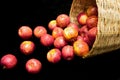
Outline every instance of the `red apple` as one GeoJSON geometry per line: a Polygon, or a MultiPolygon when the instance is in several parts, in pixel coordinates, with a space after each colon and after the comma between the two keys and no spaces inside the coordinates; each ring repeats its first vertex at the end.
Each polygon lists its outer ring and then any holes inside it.
{"type": "Polygon", "coordinates": [[[72,60],[74,56],[73,46],[67,45],[63,47],[62,50],[62,57],[66,60],[72,60]]]}
{"type": "Polygon", "coordinates": [[[93,41],[92,43],[87,34],[84,34],[84,36],[82,36],[84,41],[91,47],[93,43],[93,41]]]}
{"type": "Polygon", "coordinates": [[[95,27],[91,28],[88,32],[88,36],[91,42],[94,43],[97,33],[97,27],[95,27]]]}
{"type": "Polygon", "coordinates": [[[96,16],[90,16],[89,18],[88,16],[87,23],[86,21],[88,28],[89,29],[90,29],[94,27],[97,27],[98,19],[98,17],[96,16]]]}
{"type": "Polygon", "coordinates": [[[77,38],[78,34],[78,30],[74,29],[76,28],[70,27],[66,27],[64,30],[63,34],[64,38],[68,41],[73,41],[77,38]]]}
{"type": "Polygon", "coordinates": [[[63,29],[59,27],[57,27],[53,29],[52,34],[53,37],[56,38],[60,36],[63,36],[63,29]]]}
{"type": "Polygon", "coordinates": [[[83,40],[83,37],[79,35],[77,38],[77,40],[83,40]]]}
{"type": "Polygon", "coordinates": [[[88,16],[94,16],[92,15],[98,16],[98,9],[96,5],[91,5],[93,6],[89,6],[87,10],[86,11],[86,12],[88,16]]]}
{"type": "Polygon", "coordinates": [[[89,46],[92,46],[92,42],[90,40],[88,36],[88,31],[89,31],[86,25],[85,25],[80,28],[79,29],[79,35],[77,39],[78,40],[82,40],[86,42],[89,46]]]}
{"type": "Polygon", "coordinates": [[[82,12],[78,14],[77,19],[78,23],[81,25],[85,25],[86,23],[86,21],[88,17],[86,13],[82,12]]]}
{"type": "Polygon", "coordinates": [[[58,63],[61,59],[61,51],[59,49],[55,48],[54,48],[50,50],[49,50],[47,54],[47,60],[51,63],[58,63]]]}
{"type": "Polygon", "coordinates": [[[74,42],[73,46],[74,54],[78,56],[82,57],[86,56],[89,52],[89,47],[87,43],[81,40],[78,40],[74,42]]]}
{"type": "Polygon", "coordinates": [[[88,31],[88,29],[87,25],[85,25],[80,28],[79,29],[79,35],[84,36],[84,33],[85,35],[88,31]]]}
{"type": "Polygon", "coordinates": [[[54,41],[54,45],[55,47],[60,49],[67,44],[67,43],[64,38],[63,36],[59,36],[61,37],[57,37],[54,41]]]}
{"type": "Polygon", "coordinates": [[[70,19],[68,15],[66,14],[61,14],[59,15],[58,15],[56,19],[57,25],[58,26],[62,28],[64,28],[70,23],[70,19]]]}
{"type": "Polygon", "coordinates": [[[54,41],[54,37],[53,39],[52,35],[48,34],[45,34],[41,36],[40,40],[41,44],[45,46],[49,46],[53,45],[54,41]]]}
{"type": "Polygon", "coordinates": [[[77,24],[70,22],[72,23],[69,23],[67,27],[72,27],[76,29],[77,30],[79,30],[79,28],[77,24]]]}
{"type": "Polygon", "coordinates": [[[48,24],[49,31],[50,29],[51,31],[56,27],[58,27],[57,24],[56,20],[51,20],[48,24]]]}
{"type": "Polygon", "coordinates": [[[17,59],[15,55],[11,54],[6,54],[3,56],[2,57],[0,61],[0,63],[3,67],[3,68],[7,69],[11,69],[15,67],[17,63],[17,59]]]}
{"type": "Polygon", "coordinates": [[[32,58],[30,59],[26,62],[26,63],[25,67],[28,73],[36,74],[40,72],[42,68],[42,64],[38,59],[32,58]]]}
{"type": "Polygon", "coordinates": [[[87,25],[82,26],[79,30],[79,32],[80,38],[79,36],[77,40],[81,39],[86,42],[90,47],[92,44],[88,36],[88,31],[89,31],[87,27],[87,25]]]}
{"type": "Polygon", "coordinates": [[[30,41],[23,41],[20,45],[20,50],[23,54],[27,55],[32,54],[35,49],[35,45],[34,42],[30,41]]]}
{"type": "Polygon", "coordinates": [[[23,39],[30,39],[32,36],[32,29],[28,26],[21,26],[18,30],[18,35],[23,39]]]}
{"type": "Polygon", "coordinates": [[[40,38],[42,35],[47,34],[47,31],[45,27],[41,26],[36,26],[34,29],[34,35],[35,37],[40,38]]]}

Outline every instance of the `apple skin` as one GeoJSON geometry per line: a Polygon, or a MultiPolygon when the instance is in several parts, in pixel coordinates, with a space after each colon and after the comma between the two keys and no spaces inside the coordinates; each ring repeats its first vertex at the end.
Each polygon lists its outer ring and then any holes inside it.
{"type": "Polygon", "coordinates": [[[4,55],[4,57],[3,55],[0,61],[0,63],[3,67],[5,69],[11,69],[15,67],[18,61],[15,55],[14,55],[10,53],[7,54],[4,55]]]}
{"type": "Polygon", "coordinates": [[[92,44],[93,44],[96,38],[97,32],[97,27],[94,27],[90,29],[87,34],[92,44]]]}
{"type": "Polygon", "coordinates": [[[40,38],[42,35],[47,34],[47,31],[45,27],[43,26],[36,26],[34,29],[34,36],[38,38],[40,38]]]}
{"type": "Polygon", "coordinates": [[[85,25],[83,26],[79,29],[79,36],[81,37],[76,38],[78,39],[76,40],[81,39],[86,42],[89,46],[92,46],[93,42],[92,43],[88,36],[89,29],[88,29],[87,25],[85,25]]]}
{"type": "Polygon", "coordinates": [[[73,46],[74,54],[81,57],[86,56],[89,52],[89,47],[87,43],[81,40],[78,40],[74,42],[73,46]]]}
{"type": "Polygon", "coordinates": [[[66,60],[71,60],[75,57],[74,56],[73,46],[69,45],[67,45],[63,47],[62,50],[62,57],[66,60]]]}
{"type": "Polygon", "coordinates": [[[76,28],[70,27],[66,27],[63,32],[63,35],[65,39],[69,42],[73,42],[75,39],[76,41],[76,39],[78,35],[78,30],[74,29],[76,28]]]}
{"type": "Polygon", "coordinates": [[[72,27],[76,29],[77,30],[79,30],[79,28],[77,24],[70,22],[67,27],[72,27]]]}
{"type": "Polygon", "coordinates": [[[70,19],[68,15],[66,14],[62,14],[58,15],[56,19],[57,25],[59,27],[64,28],[70,23],[70,19]]]}
{"type": "Polygon", "coordinates": [[[54,41],[54,39],[52,35],[48,34],[43,34],[45,35],[42,35],[40,39],[40,43],[44,46],[48,47],[53,45],[54,41]]]}
{"type": "Polygon", "coordinates": [[[20,50],[23,54],[28,55],[32,54],[33,53],[35,49],[35,45],[33,41],[23,41],[20,45],[20,50]]]}
{"type": "Polygon", "coordinates": [[[92,15],[98,16],[98,10],[97,5],[92,5],[91,7],[90,5],[86,11],[87,15],[90,16],[94,16],[92,15]]]}
{"type": "Polygon", "coordinates": [[[88,17],[86,13],[82,12],[78,14],[77,19],[78,23],[81,25],[85,25],[86,23],[86,21],[88,17]]]}
{"type": "Polygon", "coordinates": [[[42,64],[38,59],[32,58],[30,59],[26,62],[25,67],[28,73],[32,74],[36,74],[40,72],[42,68],[42,64]]]}
{"type": "Polygon", "coordinates": [[[56,20],[51,20],[50,22],[49,20],[48,27],[50,31],[51,29],[51,31],[56,27],[58,27],[57,24],[56,20]]]}
{"type": "Polygon", "coordinates": [[[55,27],[57,28],[54,28],[52,32],[52,37],[53,35],[54,39],[60,36],[63,36],[63,29],[59,27],[55,27]]]}
{"type": "Polygon", "coordinates": [[[22,26],[18,29],[18,33],[19,37],[25,40],[30,39],[32,36],[32,29],[28,26],[22,26]]]}
{"type": "Polygon", "coordinates": [[[91,42],[91,40],[89,38],[87,33],[81,36],[80,34],[77,38],[77,40],[82,40],[87,43],[90,47],[92,46],[93,42],[91,42]]]}
{"type": "Polygon", "coordinates": [[[86,22],[86,26],[87,24],[88,29],[90,29],[94,27],[97,27],[98,19],[98,17],[96,16],[92,16],[88,17],[88,18],[86,22]]]}
{"type": "Polygon", "coordinates": [[[88,32],[88,28],[87,25],[85,25],[80,28],[79,29],[79,35],[81,35],[81,36],[87,33],[88,32]]]}
{"type": "Polygon", "coordinates": [[[61,51],[59,49],[55,48],[54,48],[50,50],[49,50],[47,54],[47,60],[51,63],[58,63],[61,59],[61,51]]]}
{"type": "Polygon", "coordinates": [[[91,47],[93,43],[93,41],[92,43],[90,39],[89,38],[87,32],[86,35],[85,33],[83,37],[82,35],[84,41],[90,46],[88,47],[91,47]]]}
{"type": "Polygon", "coordinates": [[[68,43],[66,42],[64,37],[62,36],[59,37],[57,37],[54,41],[54,46],[59,49],[60,49],[68,43]]]}
{"type": "Polygon", "coordinates": [[[82,36],[79,35],[77,38],[77,40],[84,40],[82,36]]]}

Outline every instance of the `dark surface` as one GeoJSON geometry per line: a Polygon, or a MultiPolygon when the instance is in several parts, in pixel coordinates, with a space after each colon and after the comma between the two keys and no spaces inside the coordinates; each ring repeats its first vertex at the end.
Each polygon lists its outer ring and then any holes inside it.
{"type": "Polygon", "coordinates": [[[69,14],[70,7],[72,2],[72,0],[39,0],[39,2],[28,2],[20,1],[12,3],[13,2],[2,2],[1,4],[5,5],[3,6],[1,6],[0,24],[0,58],[4,55],[8,53],[12,53],[13,54],[17,57],[18,61],[18,63],[16,67],[10,70],[6,70],[2,69],[2,66],[0,66],[0,80],[51,80],[62,79],[68,79],[66,80],[73,78],[74,80],[78,79],[81,80],[85,79],[86,80],[94,79],[99,80],[97,79],[105,80],[103,79],[110,80],[119,80],[120,78],[120,50],[113,51],[105,54],[85,59],[82,59],[78,57],[75,57],[74,60],[70,61],[61,60],[58,64],[50,64],[46,59],[46,54],[49,49],[40,45],[38,38],[37,40],[33,35],[33,38],[31,40],[35,42],[36,46],[37,47],[35,51],[32,55],[26,56],[19,52],[19,45],[23,40],[18,37],[17,31],[19,27],[23,25],[29,25],[33,30],[35,26],[40,25],[45,26],[48,30],[47,26],[49,21],[56,18],[57,16],[58,15],[62,13],[69,14]],[[28,59],[33,58],[33,57],[39,59],[42,63],[43,66],[41,72],[37,74],[33,75],[34,74],[28,74],[25,69],[25,63],[28,59]]]}

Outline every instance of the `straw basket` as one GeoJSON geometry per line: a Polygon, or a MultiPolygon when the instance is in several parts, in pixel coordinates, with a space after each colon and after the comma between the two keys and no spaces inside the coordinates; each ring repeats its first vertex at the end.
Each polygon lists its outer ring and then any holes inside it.
{"type": "Polygon", "coordinates": [[[94,43],[88,55],[84,56],[83,58],[84,58],[97,55],[109,52],[115,50],[120,49],[120,0],[73,0],[73,3],[72,1],[69,17],[70,15],[71,22],[73,22],[79,25],[77,21],[77,18],[76,18],[79,13],[85,10],[88,6],[96,4],[98,8],[98,26],[97,24],[98,31],[95,42],[94,43]]]}

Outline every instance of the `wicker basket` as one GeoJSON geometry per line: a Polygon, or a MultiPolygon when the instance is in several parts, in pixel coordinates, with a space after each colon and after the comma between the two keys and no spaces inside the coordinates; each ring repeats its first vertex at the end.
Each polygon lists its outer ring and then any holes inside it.
{"type": "Polygon", "coordinates": [[[115,50],[120,49],[120,0],[73,0],[71,7],[69,17],[70,15],[71,22],[73,22],[79,25],[77,21],[77,18],[76,18],[79,13],[85,10],[88,6],[93,5],[95,5],[96,4],[98,8],[98,26],[97,24],[98,31],[95,42],[94,43],[88,55],[82,57],[84,58],[97,55],[109,52],[115,50]]]}

